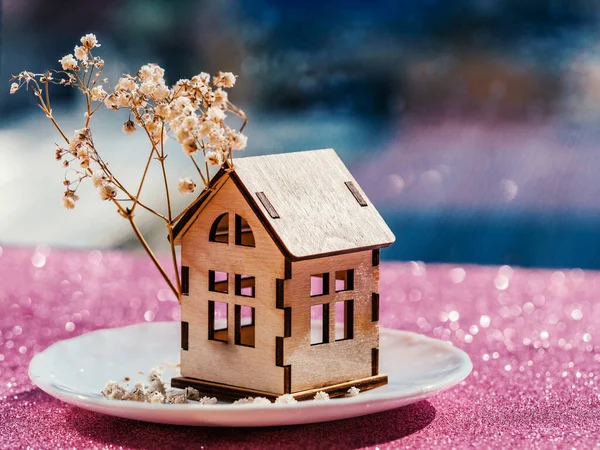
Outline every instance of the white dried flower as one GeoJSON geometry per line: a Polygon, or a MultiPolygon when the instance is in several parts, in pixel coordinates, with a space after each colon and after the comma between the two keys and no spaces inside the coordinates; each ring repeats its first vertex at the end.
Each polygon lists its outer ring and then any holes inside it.
{"type": "Polygon", "coordinates": [[[19,84],[15,82],[13,82],[10,87],[10,94],[14,94],[19,88],[19,84]]]}
{"type": "Polygon", "coordinates": [[[220,106],[225,105],[228,101],[228,93],[222,89],[221,88],[214,90],[214,99],[213,104],[220,106]]]}
{"type": "Polygon", "coordinates": [[[237,400],[232,403],[235,405],[239,405],[252,404],[254,399],[252,397],[248,397],[246,398],[242,398],[237,400]]]}
{"type": "Polygon", "coordinates": [[[195,191],[196,185],[191,178],[187,177],[186,178],[182,178],[178,180],[178,189],[179,193],[183,195],[184,194],[192,193],[195,191]]]}
{"type": "Polygon", "coordinates": [[[149,382],[158,381],[162,381],[162,367],[155,367],[150,370],[150,371],[148,375],[148,380],[149,382]]]}
{"type": "Polygon", "coordinates": [[[117,91],[125,90],[128,91],[132,91],[136,89],[137,85],[134,80],[133,80],[129,78],[120,78],[115,89],[117,91]]]}
{"type": "Polygon", "coordinates": [[[59,60],[64,71],[65,70],[74,70],[77,66],[77,62],[75,58],[74,58],[72,54],[68,54],[59,60]]]}
{"type": "Polygon", "coordinates": [[[96,170],[92,176],[92,183],[93,187],[98,188],[99,188],[104,185],[108,181],[108,177],[103,170],[96,170]]]}
{"type": "Polygon", "coordinates": [[[154,99],[159,100],[163,100],[168,97],[170,93],[170,89],[163,83],[158,83],[154,88],[151,95],[154,99]]]}
{"type": "Polygon", "coordinates": [[[106,107],[113,110],[117,110],[119,106],[118,100],[116,96],[117,95],[111,94],[105,98],[104,103],[106,107]]]}
{"type": "Polygon", "coordinates": [[[297,403],[297,400],[290,394],[285,394],[283,395],[278,397],[275,401],[276,404],[292,404],[297,403]]]}
{"type": "Polygon", "coordinates": [[[268,399],[264,397],[255,397],[253,401],[253,404],[271,404],[271,401],[268,399]]]}
{"type": "Polygon", "coordinates": [[[124,123],[122,129],[122,131],[126,133],[127,134],[132,134],[136,131],[136,127],[134,122],[130,119],[124,123]]]}
{"type": "Polygon", "coordinates": [[[182,129],[188,132],[193,130],[197,127],[198,123],[198,118],[194,115],[190,115],[185,117],[181,123],[181,129],[182,129]]]}
{"type": "Polygon", "coordinates": [[[165,403],[165,397],[161,392],[157,391],[153,391],[150,395],[150,400],[149,398],[150,403],[165,403]]]}
{"type": "Polygon", "coordinates": [[[102,86],[95,86],[91,91],[91,99],[94,101],[102,101],[107,94],[104,90],[102,86]]]}
{"type": "Polygon", "coordinates": [[[199,399],[199,403],[203,405],[213,405],[217,403],[217,399],[218,398],[205,396],[199,399]]]}
{"type": "Polygon", "coordinates": [[[146,399],[146,392],[143,383],[139,382],[135,384],[133,391],[125,393],[122,398],[122,400],[135,401],[140,402],[144,402],[146,399]]]}
{"type": "Polygon", "coordinates": [[[83,46],[75,46],[74,51],[75,58],[81,61],[87,61],[88,57],[88,49],[83,46]]]}
{"type": "Polygon", "coordinates": [[[243,150],[247,145],[247,136],[246,136],[242,133],[232,133],[230,136],[230,140],[231,148],[234,150],[243,150]]]}
{"type": "Polygon", "coordinates": [[[213,77],[213,85],[216,87],[221,87],[230,88],[234,86],[236,81],[236,77],[233,73],[229,72],[223,72],[219,71],[216,76],[213,77]]]}
{"type": "Polygon", "coordinates": [[[330,400],[330,398],[327,392],[321,391],[319,391],[315,394],[314,399],[316,401],[326,401],[330,400]]]}
{"type": "Polygon", "coordinates": [[[101,45],[99,44],[97,39],[95,35],[90,33],[83,36],[80,40],[84,47],[88,49],[91,49],[95,47],[100,47],[101,45]]]}
{"type": "Polygon", "coordinates": [[[155,116],[158,116],[164,119],[168,119],[171,115],[171,109],[169,105],[165,103],[161,103],[155,106],[155,116]]]}
{"type": "Polygon", "coordinates": [[[117,191],[115,187],[109,184],[105,184],[100,188],[99,192],[100,198],[103,200],[108,200],[113,198],[117,196],[117,191]]]}
{"type": "Polygon", "coordinates": [[[201,122],[197,129],[198,137],[203,138],[209,135],[214,128],[215,127],[215,123],[211,121],[206,120],[201,122]]]}
{"type": "Polygon", "coordinates": [[[219,108],[215,106],[212,106],[207,109],[206,115],[208,119],[214,122],[220,122],[224,120],[225,118],[225,113],[219,108]]]}
{"type": "Polygon", "coordinates": [[[186,387],[184,390],[187,399],[190,400],[199,401],[200,399],[200,393],[197,389],[190,387],[186,387]]]}
{"type": "Polygon", "coordinates": [[[175,389],[170,389],[166,394],[166,398],[169,403],[174,404],[180,404],[187,403],[187,399],[185,394],[183,390],[175,389]]]}
{"type": "Polygon", "coordinates": [[[151,95],[154,89],[154,84],[151,80],[141,84],[139,90],[142,93],[147,96],[151,95]]]}
{"type": "Polygon", "coordinates": [[[197,152],[198,148],[197,143],[195,139],[188,138],[183,142],[182,147],[185,154],[189,156],[190,155],[196,152],[197,152]]]}
{"type": "Polygon", "coordinates": [[[144,82],[148,81],[152,81],[156,83],[161,81],[164,75],[164,69],[157,65],[158,64],[150,63],[149,64],[143,65],[138,73],[139,78],[144,82]]]}
{"type": "Polygon", "coordinates": [[[111,400],[121,400],[126,392],[124,388],[116,381],[111,380],[106,383],[104,390],[101,392],[104,398],[111,400]]]}
{"type": "Polygon", "coordinates": [[[346,397],[355,397],[359,395],[360,391],[361,390],[353,386],[349,389],[348,389],[346,397]]]}
{"type": "Polygon", "coordinates": [[[69,209],[74,209],[76,204],[76,196],[68,196],[65,194],[62,198],[62,203],[64,208],[69,209]]]}
{"type": "Polygon", "coordinates": [[[222,164],[222,158],[221,154],[214,151],[209,151],[207,152],[206,153],[206,160],[210,165],[217,166],[222,164]]]}
{"type": "Polygon", "coordinates": [[[210,74],[209,74],[205,72],[201,72],[201,73],[192,77],[192,82],[199,83],[203,85],[207,85],[210,81],[210,74]]]}

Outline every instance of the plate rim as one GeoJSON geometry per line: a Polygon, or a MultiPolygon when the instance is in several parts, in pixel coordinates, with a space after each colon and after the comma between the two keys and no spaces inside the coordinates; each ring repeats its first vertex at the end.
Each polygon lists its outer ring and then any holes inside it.
{"type": "MultiPolygon", "coordinates": [[[[126,328],[165,326],[176,323],[176,321],[158,321],[156,322],[141,322],[118,327],[96,329],[70,338],[57,341],[35,354],[29,364],[28,373],[29,378],[37,387],[51,396],[72,405],[84,408],[88,406],[95,407],[94,411],[108,407],[115,412],[114,416],[124,417],[116,413],[123,411],[185,411],[224,412],[234,410],[239,413],[246,411],[250,414],[254,412],[278,409],[324,409],[339,408],[341,402],[351,403],[355,406],[363,405],[368,408],[371,404],[376,403],[380,404],[402,400],[410,400],[407,404],[415,402],[446,390],[460,383],[471,373],[473,366],[471,359],[465,351],[455,346],[449,341],[443,341],[435,338],[411,331],[380,327],[380,335],[402,335],[420,339],[436,346],[443,346],[451,349],[460,360],[459,369],[449,376],[441,383],[422,385],[415,389],[411,389],[402,396],[392,395],[388,392],[380,392],[376,389],[369,391],[362,396],[335,398],[333,402],[318,402],[304,401],[292,404],[248,404],[242,405],[224,404],[204,405],[192,403],[182,404],[159,404],[136,402],[118,402],[119,408],[110,408],[114,401],[73,392],[58,390],[56,385],[42,375],[36,373],[37,366],[41,364],[46,353],[56,346],[64,345],[66,341],[75,341],[89,336],[96,333],[117,332],[126,328]]],[[[367,410],[364,414],[372,412],[367,410]]],[[[112,413],[101,411],[106,414],[112,413]]]]}

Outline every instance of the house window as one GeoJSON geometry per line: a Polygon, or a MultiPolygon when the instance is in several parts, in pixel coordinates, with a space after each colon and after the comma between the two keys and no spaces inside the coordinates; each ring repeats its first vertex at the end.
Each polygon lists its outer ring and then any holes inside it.
{"type": "Polygon", "coordinates": [[[319,274],[311,275],[310,280],[310,295],[313,296],[325,295],[329,294],[329,273],[319,274]]]}
{"type": "Polygon", "coordinates": [[[338,292],[352,290],[354,289],[354,269],[338,271],[335,272],[335,291],[338,292]]]}
{"type": "Polygon", "coordinates": [[[249,247],[255,247],[255,241],[253,233],[247,221],[240,216],[236,214],[235,219],[236,234],[235,239],[236,245],[248,246],[249,247]]]}
{"type": "Polygon", "coordinates": [[[316,345],[329,342],[329,304],[320,304],[311,306],[311,345],[316,345]]]}
{"type": "Polygon", "coordinates": [[[209,270],[209,291],[216,292],[224,293],[228,293],[228,273],[224,272],[215,271],[209,270]]]}
{"type": "Polygon", "coordinates": [[[185,321],[181,321],[181,349],[185,351],[189,350],[188,346],[189,342],[189,323],[185,321]]]}
{"type": "Polygon", "coordinates": [[[209,333],[209,340],[214,340],[224,342],[228,342],[228,304],[223,302],[213,301],[208,301],[209,333]]]}
{"type": "Polygon", "coordinates": [[[183,266],[182,264],[181,269],[181,285],[182,295],[189,295],[189,267],[187,266],[183,266]]]}
{"type": "Polygon", "coordinates": [[[351,339],[353,338],[353,325],[354,313],[353,300],[348,300],[344,301],[335,302],[336,330],[335,337],[336,341],[340,340],[351,339]]]}
{"type": "Polygon", "coordinates": [[[229,243],[229,213],[224,213],[219,216],[214,222],[211,228],[209,238],[211,242],[229,243]]]}
{"type": "Polygon", "coordinates": [[[244,346],[255,347],[255,308],[249,306],[235,305],[235,344],[244,346]]]}
{"type": "Polygon", "coordinates": [[[243,275],[235,274],[235,295],[242,296],[251,297],[255,297],[255,277],[247,275],[243,275]]]}

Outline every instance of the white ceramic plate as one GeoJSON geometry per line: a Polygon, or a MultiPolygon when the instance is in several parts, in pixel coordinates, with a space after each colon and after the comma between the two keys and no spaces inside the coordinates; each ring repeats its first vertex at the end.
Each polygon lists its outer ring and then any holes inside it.
{"type": "Polygon", "coordinates": [[[357,397],[332,399],[328,401],[305,401],[294,404],[248,405],[234,405],[230,404],[202,405],[196,402],[185,404],[156,404],[108,400],[99,395],[106,382],[111,379],[123,382],[127,377],[133,382],[145,380],[145,376],[152,367],[161,365],[166,367],[162,377],[166,380],[178,374],[177,365],[179,358],[179,322],[163,322],[159,323],[144,323],[121,328],[100,330],[56,343],[34,357],[30,365],[29,374],[34,383],[45,392],[67,403],[89,410],[114,416],[158,423],[205,426],[269,426],[313,423],[354,417],[393,409],[419,401],[457,384],[471,372],[472,364],[466,353],[448,343],[410,332],[382,329],[380,335],[380,372],[388,374],[389,385],[360,393],[357,397]]]}

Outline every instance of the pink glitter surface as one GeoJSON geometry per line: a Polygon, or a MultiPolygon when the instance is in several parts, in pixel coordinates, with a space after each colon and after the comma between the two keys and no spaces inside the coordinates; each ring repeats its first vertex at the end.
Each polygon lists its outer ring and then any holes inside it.
{"type": "Polygon", "coordinates": [[[178,320],[180,308],[144,255],[103,251],[68,251],[39,247],[32,249],[0,248],[0,448],[198,448],[205,447],[328,448],[377,447],[382,448],[482,447],[509,448],[588,448],[600,445],[600,401],[599,397],[600,351],[600,303],[596,302],[600,278],[599,273],[579,270],[528,270],[517,268],[438,265],[415,263],[383,263],[381,270],[381,326],[415,331],[451,342],[471,355],[475,370],[462,384],[429,400],[389,412],[342,421],[304,426],[252,429],[191,428],[144,423],[100,415],[63,404],[35,388],[26,373],[32,356],[56,341],[97,329],[155,320],[178,320]]]}

